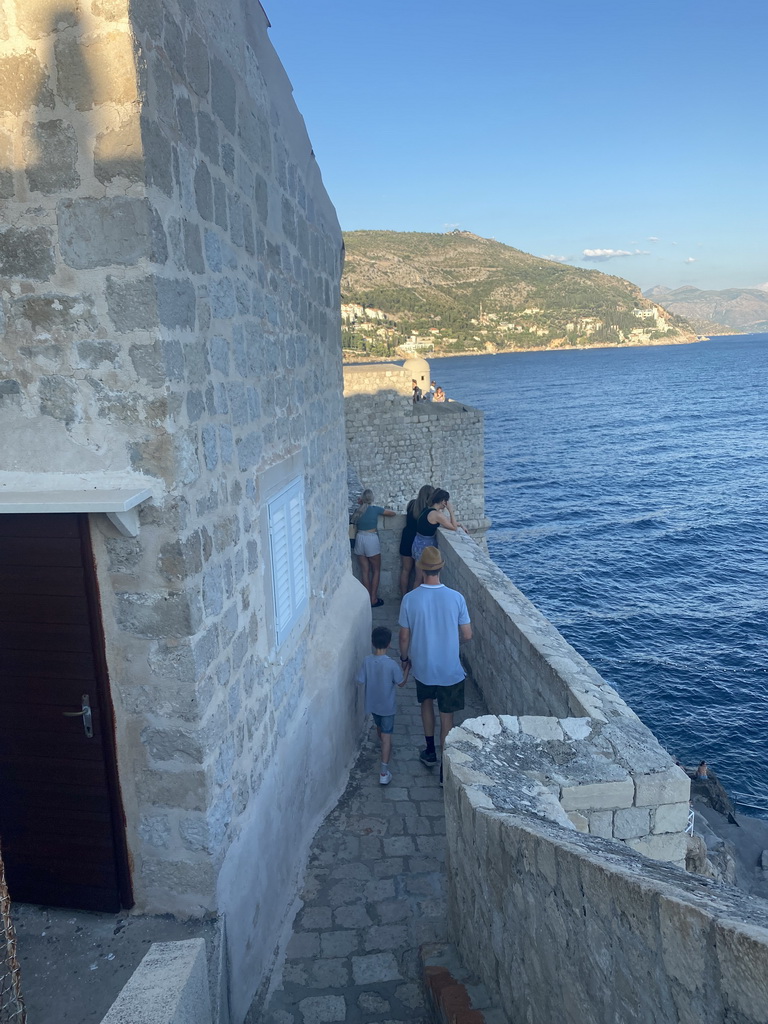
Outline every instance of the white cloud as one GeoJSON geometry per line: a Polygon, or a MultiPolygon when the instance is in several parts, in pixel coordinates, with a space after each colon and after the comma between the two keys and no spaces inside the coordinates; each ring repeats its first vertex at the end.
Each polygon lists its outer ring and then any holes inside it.
{"type": "Polygon", "coordinates": [[[764,283],[756,286],[759,290],[768,291],[768,282],[764,283]]]}
{"type": "Polygon", "coordinates": [[[655,236],[649,236],[647,240],[650,242],[657,242],[661,239],[655,236]]]}
{"type": "Polygon", "coordinates": [[[582,255],[582,259],[586,261],[604,261],[620,257],[626,257],[638,255],[648,255],[648,252],[639,250],[632,251],[608,249],[584,249],[582,255]]]}
{"type": "Polygon", "coordinates": [[[688,264],[699,261],[697,259],[692,257],[687,257],[683,262],[687,264],[688,264]]]}
{"type": "Polygon", "coordinates": [[[565,263],[569,261],[570,257],[563,256],[557,255],[546,255],[539,258],[550,261],[561,263],[565,263]]]}

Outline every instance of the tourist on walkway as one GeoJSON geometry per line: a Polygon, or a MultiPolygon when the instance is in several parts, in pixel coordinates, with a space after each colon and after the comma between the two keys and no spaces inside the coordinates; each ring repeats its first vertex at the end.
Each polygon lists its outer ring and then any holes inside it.
{"type": "MultiPolygon", "coordinates": [[[[420,703],[426,746],[419,756],[423,764],[431,768],[437,764],[435,741],[435,717],[433,701],[437,699],[440,716],[442,746],[453,725],[454,713],[464,709],[464,671],[459,658],[459,644],[472,638],[472,629],[465,599],[460,593],[440,583],[440,573],[444,564],[437,547],[427,546],[417,563],[423,574],[425,582],[404,597],[401,603],[399,622],[399,644],[401,664],[412,667],[416,683],[417,699],[420,703]]],[[[442,783],[442,764],[439,778],[442,783]]]]}
{"type": "Polygon", "coordinates": [[[418,385],[416,379],[412,379],[412,394],[414,403],[418,402],[422,400],[422,389],[418,385]]]}
{"type": "Polygon", "coordinates": [[[437,387],[432,400],[438,403],[444,403],[446,400],[446,396],[444,391],[441,387],[437,387]]]}
{"type": "Polygon", "coordinates": [[[401,598],[410,590],[410,578],[414,563],[412,552],[413,542],[416,536],[418,519],[421,514],[429,505],[434,488],[429,484],[425,484],[419,491],[417,497],[409,502],[406,511],[406,524],[402,532],[399,551],[401,560],[400,587],[401,598]]]}
{"type": "Polygon", "coordinates": [[[416,565],[414,589],[421,584],[423,576],[418,566],[418,562],[424,549],[430,545],[437,546],[437,531],[438,527],[452,531],[465,529],[457,522],[448,491],[438,488],[432,494],[429,505],[420,515],[417,521],[417,529],[412,548],[412,556],[416,565]]]}
{"type": "Polygon", "coordinates": [[[351,522],[357,529],[354,551],[359,560],[362,582],[368,591],[372,607],[380,607],[384,602],[378,596],[381,565],[381,550],[377,527],[379,514],[388,517],[396,515],[394,511],[373,504],[373,491],[366,488],[358,500],[358,507],[351,517],[351,522]]]}
{"type": "Polygon", "coordinates": [[[380,785],[388,785],[392,777],[389,766],[396,708],[396,687],[406,685],[409,668],[407,661],[401,668],[387,653],[392,637],[391,629],[381,626],[373,629],[371,639],[374,653],[365,658],[357,676],[357,682],[365,687],[364,693],[366,714],[371,713],[377,728],[381,750],[380,785]]]}

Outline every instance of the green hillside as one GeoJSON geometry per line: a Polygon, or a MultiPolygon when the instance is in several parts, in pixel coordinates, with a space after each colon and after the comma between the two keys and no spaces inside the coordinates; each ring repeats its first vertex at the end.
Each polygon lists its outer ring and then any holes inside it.
{"type": "Polygon", "coordinates": [[[655,343],[693,340],[690,326],[644,297],[637,287],[618,277],[544,260],[490,239],[459,231],[442,234],[378,231],[345,232],[346,259],[342,287],[343,338],[345,349],[377,356],[390,355],[410,339],[415,346],[434,345],[434,355],[468,351],[507,351],[515,349],[655,343]]]}

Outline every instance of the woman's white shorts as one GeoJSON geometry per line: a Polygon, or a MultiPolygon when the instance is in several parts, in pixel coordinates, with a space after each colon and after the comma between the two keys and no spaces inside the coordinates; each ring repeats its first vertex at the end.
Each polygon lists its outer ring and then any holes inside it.
{"type": "Polygon", "coordinates": [[[355,555],[363,555],[367,557],[372,557],[381,553],[379,537],[377,532],[359,531],[356,536],[354,551],[355,555]]]}

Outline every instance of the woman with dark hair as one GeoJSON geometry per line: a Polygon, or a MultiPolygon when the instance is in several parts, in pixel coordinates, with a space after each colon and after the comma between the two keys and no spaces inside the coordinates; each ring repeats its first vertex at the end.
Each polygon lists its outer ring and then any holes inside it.
{"type": "Polygon", "coordinates": [[[414,565],[414,560],[412,556],[412,546],[417,530],[417,522],[420,515],[430,503],[430,499],[434,489],[432,485],[426,484],[419,491],[417,497],[409,502],[406,511],[406,524],[402,532],[399,551],[401,560],[400,587],[401,597],[409,591],[410,575],[414,565]]]}
{"type": "Polygon", "coordinates": [[[423,574],[418,567],[418,561],[424,548],[428,546],[437,546],[436,535],[438,527],[452,531],[465,530],[457,521],[450,500],[450,494],[445,490],[438,488],[432,494],[428,505],[420,515],[417,521],[417,530],[412,547],[412,557],[416,565],[415,570],[414,589],[422,584],[423,574]]]}
{"type": "Polygon", "coordinates": [[[378,516],[395,516],[396,512],[373,504],[373,493],[371,489],[365,489],[358,500],[358,507],[351,517],[351,523],[357,528],[354,551],[359,560],[362,583],[369,592],[371,607],[379,607],[385,603],[378,596],[381,565],[381,548],[377,530],[378,516]]]}

